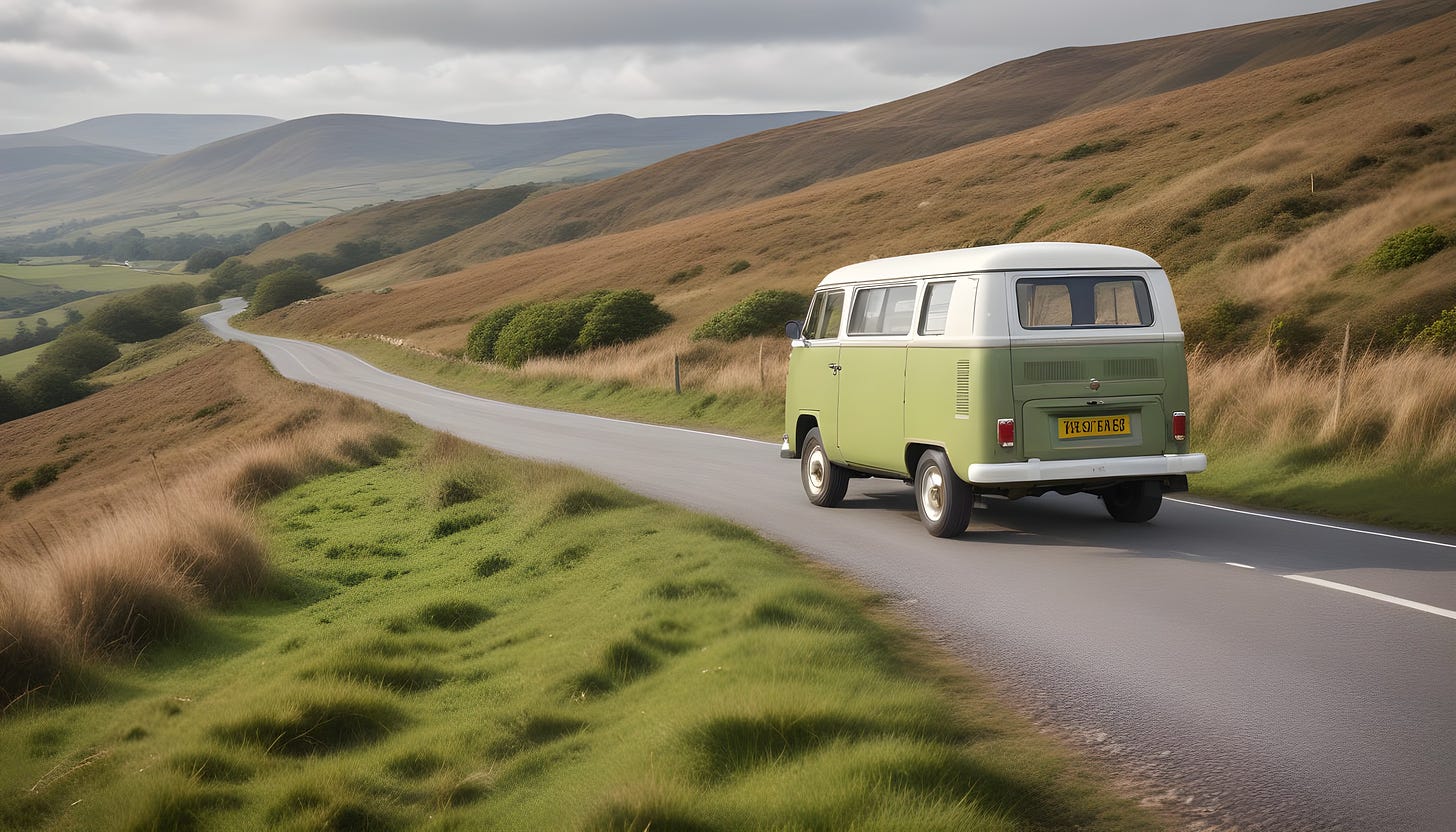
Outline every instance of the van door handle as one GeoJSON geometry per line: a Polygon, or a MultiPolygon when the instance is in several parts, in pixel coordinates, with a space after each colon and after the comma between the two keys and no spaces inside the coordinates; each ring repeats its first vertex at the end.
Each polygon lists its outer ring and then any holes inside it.
{"type": "Polygon", "coordinates": [[[833,375],[838,375],[842,369],[841,365],[837,363],[829,363],[828,366],[832,371],[833,375]]]}

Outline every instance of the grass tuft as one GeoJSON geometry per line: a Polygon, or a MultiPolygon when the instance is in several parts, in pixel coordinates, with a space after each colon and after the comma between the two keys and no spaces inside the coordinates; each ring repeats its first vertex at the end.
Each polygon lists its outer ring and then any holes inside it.
{"type": "Polygon", "coordinates": [[[341,688],[298,698],[271,712],[258,714],[214,729],[213,736],[230,744],[255,748],[267,754],[297,757],[330,754],[378,742],[405,723],[404,713],[392,702],[375,696],[341,688]]]}
{"type": "Polygon", "coordinates": [[[453,600],[431,604],[418,612],[418,620],[431,627],[451,631],[462,631],[470,629],[491,618],[494,614],[486,608],[473,602],[461,600],[453,600]]]}

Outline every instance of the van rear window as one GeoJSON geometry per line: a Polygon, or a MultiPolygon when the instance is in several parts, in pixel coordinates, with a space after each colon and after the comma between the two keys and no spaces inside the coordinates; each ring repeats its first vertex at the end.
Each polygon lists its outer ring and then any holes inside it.
{"type": "Polygon", "coordinates": [[[1132,276],[1061,276],[1018,279],[1016,288],[1020,324],[1026,329],[1145,327],[1152,325],[1153,317],[1149,293],[1143,278],[1132,276]]]}

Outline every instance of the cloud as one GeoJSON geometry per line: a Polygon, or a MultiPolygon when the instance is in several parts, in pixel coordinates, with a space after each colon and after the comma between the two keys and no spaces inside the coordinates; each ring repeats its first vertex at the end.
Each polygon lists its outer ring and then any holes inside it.
{"type": "Polygon", "coordinates": [[[872,0],[741,0],[734,2],[668,2],[664,0],[618,0],[607,4],[598,0],[536,0],[530,3],[462,2],[455,0],[322,0],[299,10],[298,18],[312,27],[384,38],[401,38],[470,49],[519,50],[633,45],[809,42],[864,37],[914,30],[920,18],[919,3],[872,0]]]}
{"type": "Polygon", "coordinates": [[[6,0],[0,7],[0,43],[22,44],[28,43],[82,50],[92,50],[121,53],[134,51],[136,45],[125,32],[126,15],[91,4],[68,2],[64,0],[6,0]]]}
{"type": "Polygon", "coordinates": [[[26,90],[84,89],[89,90],[100,90],[114,87],[111,68],[102,61],[72,52],[37,44],[11,43],[0,42],[0,85],[26,90]]]}

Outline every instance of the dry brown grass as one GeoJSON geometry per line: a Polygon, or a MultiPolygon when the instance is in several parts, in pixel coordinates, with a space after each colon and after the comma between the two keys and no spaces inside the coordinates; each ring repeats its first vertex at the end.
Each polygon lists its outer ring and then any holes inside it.
{"type": "MultiPolygon", "coordinates": [[[[1456,65],[1443,56],[1456,34],[1454,14],[1389,35],[1157,96],[1057,120],[1022,132],[728,209],[472,264],[465,251],[450,254],[462,272],[400,285],[390,294],[343,293],[262,319],[261,326],[302,333],[376,333],[405,338],[424,350],[458,351],[472,320],[506,302],[572,296],[593,288],[639,288],[652,292],[677,321],[638,349],[600,357],[609,362],[639,354],[645,367],[612,371],[650,376],[699,323],[758,289],[808,290],[830,269],[859,260],[999,240],[1067,239],[1127,245],[1152,252],[1171,268],[1185,318],[1196,319],[1222,297],[1246,298],[1257,304],[1256,330],[1281,313],[1299,312],[1330,337],[1352,321],[1357,344],[1393,316],[1456,304],[1456,250],[1379,280],[1341,270],[1359,262],[1387,236],[1417,223],[1456,224],[1451,156],[1456,150],[1456,65]],[[1253,189],[1245,200],[1196,215],[1197,231],[1173,229],[1220,189],[1242,185],[1253,189]],[[1056,162],[1055,157],[1082,142],[1125,138],[1127,147],[1087,159],[1056,162]],[[1287,201],[1307,194],[1313,173],[1319,210],[1303,218],[1280,212],[1287,201]],[[1094,203],[1084,195],[1111,183],[1131,183],[1111,199],[1094,203]],[[670,284],[673,273],[702,264],[702,275],[670,284]],[[726,275],[726,265],[742,258],[753,264],[746,272],[726,275]],[[1018,218],[1043,208],[1012,236],[1018,218]],[[1351,170],[1352,161],[1364,156],[1377,161],[1351,170]],[[1418,137],[1409,131],[1417,123],[1431,128],[1418,137]]],[[[591,374],[595,356],[566,361],[560,369],[591,374]]],[[[662,170],[648,168],[612,186],[624,187],[662,170]]]]}
{"type": "Polygon", "coordinates": [[[23,471],[38,459],[67,458],[75,460],[56,483],[20,501],[0,504],[0,702],[6,703],[64,680],[99,658],[136,653],[180,634],[207,608],[255,593],[267,582],[268,557],[250,511],[254,505],[318,474],[377,462],[400,449],[387,416],[347,398],[288,382],[266,371],[254,351],[224,345],[174,371],[104,392],[60,409],[4,425],[0,433],[0,466],[23,471]]]}
{"type": "Polygon", "coordinates": [[[790,343],[783,337],[750,338],[731,343],[698,342],[679,336],[671,339],[655,339],[600,349],[584,354],[562,357],[531,359],[520,369],[525,376],[582,378],[605,382],[621,382],[635,386],[671,390],[674,383],[674,357],[678,357],[682,383],[685,388],[714,393],[755,392],[762,391],[777,395],[784,394],[790,343]]]}
{"type": "Polygon", "coordinates": [[[1390,355],[1367,354],[1349,362],[1340,421],[1334,421],[1337,370],[1320,357],[1288,365],[1279,363],[1267,349],[1220,358],[1194,354],[1189,363],[1195,443],[1204,440],[1225,448],[1265,450],[1279,455],[1300,448],[1314,448],[1327,459],[1344,455],[1388,461],[1408,461],[1426,467],[1450,469],[1456,459],[1456,361],[1445,355],[1416,350],[1390,355]]]}

